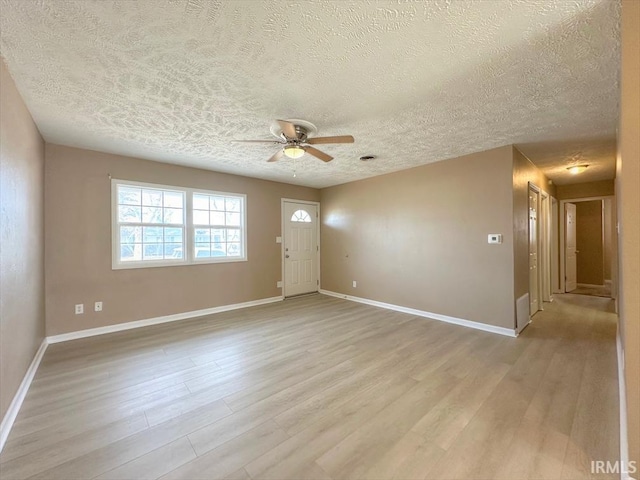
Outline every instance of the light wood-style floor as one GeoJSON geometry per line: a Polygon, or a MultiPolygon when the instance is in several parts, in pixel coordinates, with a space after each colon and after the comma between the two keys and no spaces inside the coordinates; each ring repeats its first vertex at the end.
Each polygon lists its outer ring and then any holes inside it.
{"type": "Polygon", "coordinates": [[[275,304],[49,346],[1,457],[0,476],[3,480],[28,478],[49,479],[393,479],[590,479],[590,460],[618,460],[618,396],[614,317],[609,299],[564,294],[534,317],[534,323],[515,339],[371,307],[316,294],[275,304]]]}

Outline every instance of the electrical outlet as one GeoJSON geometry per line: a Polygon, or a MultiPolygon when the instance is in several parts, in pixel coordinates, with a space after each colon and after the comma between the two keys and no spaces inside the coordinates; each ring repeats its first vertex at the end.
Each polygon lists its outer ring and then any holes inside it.
{"type": "Polygon", "coordinates": [[[354,280],[352,283],[353,288],[356,288],[357,286],[357,281],[354,280]]]}
{"type": "Polygon", "coordinates": [[[76,304],[75,307],[75,314],[83,314],[84,312],[84,305],[82,304],[76,304]]]}
{"type": "Polygon", "coordinates": [[[283,286],[283,285],[282,281],[277,281],[277,286],[278,288],[282,288],[283,286]]]}
{"type": "Polygon", "coordinates": [[[101,312],[103,307],[103,305],[101,301],[97,301],[99,302],[95,302],[94,306],[94,310],[97,312],[101,312]]]}

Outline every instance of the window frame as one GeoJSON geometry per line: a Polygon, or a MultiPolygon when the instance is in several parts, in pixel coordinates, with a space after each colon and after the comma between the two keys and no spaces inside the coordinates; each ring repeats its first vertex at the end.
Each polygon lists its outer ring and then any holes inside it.
{"type": "MultiPolygon", "coordinates": [[[[238,193],[225,192],[171,185],[160,184],[112,178],[111,183],[111,235],[112,257],[112,270],[117,270],[160,267],[195,265],[222,263],[243,262],[248,260],[247,247],[247,195],[238,193]],[[118,214],[119,210],[118,195],[118,186],[126,186],[178,192],[184,194],[184,222],[180,224],[167,225],[183,229],[183,244],[184,254],[182,259],[175,259],[123,261],[120,260],[120,248],[121,244],[118,214]],[[241,255],[237,257],[221,257],[197,258],[195,243],[195,226],[193,222],[193,194],[215,195],[219,196],[237,198],[241,199],[240,226],[234,228],[241,229],[241,255]]],[[[141,221],[140,226],[144,226],[141,221]]]]}

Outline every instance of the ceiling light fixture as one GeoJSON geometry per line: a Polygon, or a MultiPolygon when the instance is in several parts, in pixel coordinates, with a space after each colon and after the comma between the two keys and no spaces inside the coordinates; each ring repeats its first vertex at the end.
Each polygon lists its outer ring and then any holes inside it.
{"type": "Polygon", "coordinates": [[[295,159],[299,158],[304,155],[305,151],[305,149],[298,145],[294,144],[292,145],[288,145],[283,148],[283,151],[286,156],[290,158],[295,159]]]}
{"type": "Polygon", "coordinates": [[[570,173],[575,175],[583,172],[587,169],[589,165],[584,164],[582,165],[576,165],[568,167],[567,168],[567,169],[570,173]]]}

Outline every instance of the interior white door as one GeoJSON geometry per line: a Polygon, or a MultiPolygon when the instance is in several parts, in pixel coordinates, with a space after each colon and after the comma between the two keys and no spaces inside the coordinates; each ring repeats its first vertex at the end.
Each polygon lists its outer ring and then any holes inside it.
{"type": "Polygon", "coordinates": [[[579,253],[576,249],[576,205],[571,203],[566,203],[565,206],[565,286],[565,292],[571,292],[577,288],[577,253],[579,253]]]}
{"type": "Polygon", "coordinates": [[[283,211],[284,219],[284,236],[283,240],[284,248],[284,296],[288,297],[318,291],[319,285],[318,270],[318,208],[316,204],[298,203],[285,201],[283,211]]]}
{"type": "Polygon", "coordinates": [[[539,309],[539,296],[540,292],[539,283],[538,254],[538,201],[539,193],[530,187],[529,192],[529,289],[530,315],[535,314],[539,309]]]}

